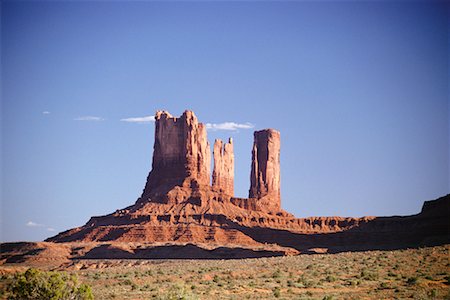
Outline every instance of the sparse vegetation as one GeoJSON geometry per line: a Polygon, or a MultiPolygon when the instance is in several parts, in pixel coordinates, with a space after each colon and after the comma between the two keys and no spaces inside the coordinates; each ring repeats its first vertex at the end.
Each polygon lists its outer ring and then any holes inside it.
{"type": "Polygon", "coordinates": [[[75,274],[69,275],[65,273],[53,272],[44,272],[34,268],[31,268],[22,273],[15,273],[12,277],[4,279],[6,284],[6,290],[1,294],[9,299],[25,300],[28,299],[39,299],[62,300],[70,299],[85,300],[93,299],[93,295],[90,286],[78,283],[78,278],[75,274]]]}
{"type": "MultiPolygon", "coordinates": [[[[58,274],[68,282],[74,276],[80,279],[75,284],[78,288],[92,286],[93,296],[97,299],[284,299],[407,299],[447,299],[450,281],[449,269],[450,245],[436,247],[391,251],[377,251],[331,254],[321,254],[238,260],[90,260],[74,262],[72,266],[68,266],[66,273],[36,271],[42,274],[58,274]]],[[[7,268],[12,269],[14,265],[0,266],[0,299],[15,299],[6,295],[12,287],[12,279],[22,273],[5,272],[7,268]]],[[[73,283],[65,283],[72,287],[73,283]]]]}
{"type": "Polygon", "coordinates": [[[273,290],[273,294],[275,298],[279,298],[281,296],[281,292],[279,287],[275,287],[273,290]]]}

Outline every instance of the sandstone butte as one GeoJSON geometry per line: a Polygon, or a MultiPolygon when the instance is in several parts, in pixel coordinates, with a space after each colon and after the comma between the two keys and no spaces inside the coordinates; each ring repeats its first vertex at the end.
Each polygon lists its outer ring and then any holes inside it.
{"type": "MultiPolygon", "coordinates": [[[[129,250],[121,251],[136,257],[158,257],[158,252],[153,251],[138,255],[136,244],[179,246],[177,257],[202,257],[201,251],[193,256],[189,254],[193,247],[208,248],[220,252],[220,257],[242,257],[234,249],[249,249],[270,250],[267,255],[285,255],[289,254],[401,248],[450,243],[449,224],[450,195],[425,203],[421,213],[411,216],[397,217],[320,217],[296,218],[281,208],[280,189],[280,133],[272,128],[254,132],[249,193],[249,198],[234,197],[234,162],[233,143],[231,139],[226,143],[216,139],[213,148],[213,169],[211,173],[211,152],[205,125],[200,123],[192,111],[186,111],[179,117],[174,117],[165,111],[158,111],[155,116],[155,135],[152,167],[141,195],[133,205],[104,216],[93,217],[83,226],[68,230],[46,240],[55,243],[118,243],[129,250]]],[[[99,252],[101,257],[116,257],[113,250],[99,252]]],[[[111,246],[102,246],[104,250],[111,246]]]]}

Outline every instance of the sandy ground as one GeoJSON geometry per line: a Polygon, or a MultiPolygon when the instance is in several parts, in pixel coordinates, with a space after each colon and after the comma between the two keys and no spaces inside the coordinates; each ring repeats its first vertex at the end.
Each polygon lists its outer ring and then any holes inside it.
{"type": "MultiPolygon", "coordinates": [[[[205,259],[199,260],[187,259],[69,259],[57,264],[58,259],[47,257],[46,261],[27,261],[0,265],[2,296],[6,300],[5,289],[14,273],[23,271],[32,265],[41,269],[76,274],[82,282],[91,285],[96,299],[275,299],[419,299],[450,299],[450,245],[432,247],[390,251],[349,252],[336,254],[321,254],[240,259],[205,259]]],[[[59,249],[52,249],[53,254],[65,251],[63,247],[59,249]]]]}

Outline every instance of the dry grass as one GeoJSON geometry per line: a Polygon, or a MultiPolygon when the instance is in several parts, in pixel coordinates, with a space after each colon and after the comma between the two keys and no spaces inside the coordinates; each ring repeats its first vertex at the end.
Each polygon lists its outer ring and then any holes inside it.
{"type": "MultiPolygon", "coordinates": [[[[96,299],[272,299],[400,299],[450,299],[449,289],[450,285],[450,245],[444,246],[392,251],[375,251],[352,253],[304,255],[289,257],[282,257],[236,260],[87,260],[77,262],[65,271],[71,273],[76,273],[82,282],[91,285],[96,299]]],[[[3,276],[1,281],[4,288],[7,276],[3,276]]]]}

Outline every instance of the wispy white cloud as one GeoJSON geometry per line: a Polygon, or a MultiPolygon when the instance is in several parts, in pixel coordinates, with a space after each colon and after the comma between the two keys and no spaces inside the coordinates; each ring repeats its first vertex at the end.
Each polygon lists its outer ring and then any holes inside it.
{"type": "Polygon", "coordinates": [[[104,121],[105,119],[101,117],[93,116],[80,116],[82,117],[78,117],[73,120],[80,121],[104,121]]]}
{"type": "Polygon", "coordinates": [[[235,131],[239,129],[249,129],[254,128],[254,125],[250,123],[241,123],[229,122],[226,122],[222,123],[207,123],[205,127],[209,130],[217,131],[215,130],[222,130],[235,131]]]}
{"type": "Polygon", "coordinates": [[[26,224],[26,226],[31,227],[45,227],[45,225],[37,223],[32,221],[28,221],[26,224]]]}
{"type": "Polygon", "coordinates": [[[145,116],[143,117],[133,117],[120,119],[120,121],[134,123],[147,123],[156,121],[154,116],[145,116]]]}
{"type": "Polygon", "coordinates": [[[51,227],[47,227],[47,225],[34,222],[35,221],[28,221],[25,225],[28,227],[36,227],[41,228],[46,227],[47,231],[53,232],[56,231],[55,229],[51,227]]]}
{"type": "Polygon", "coordinates": [[[48,111],[44,111],[43,110],[42,114],[46,115],[51,113],[48,111]]]}

